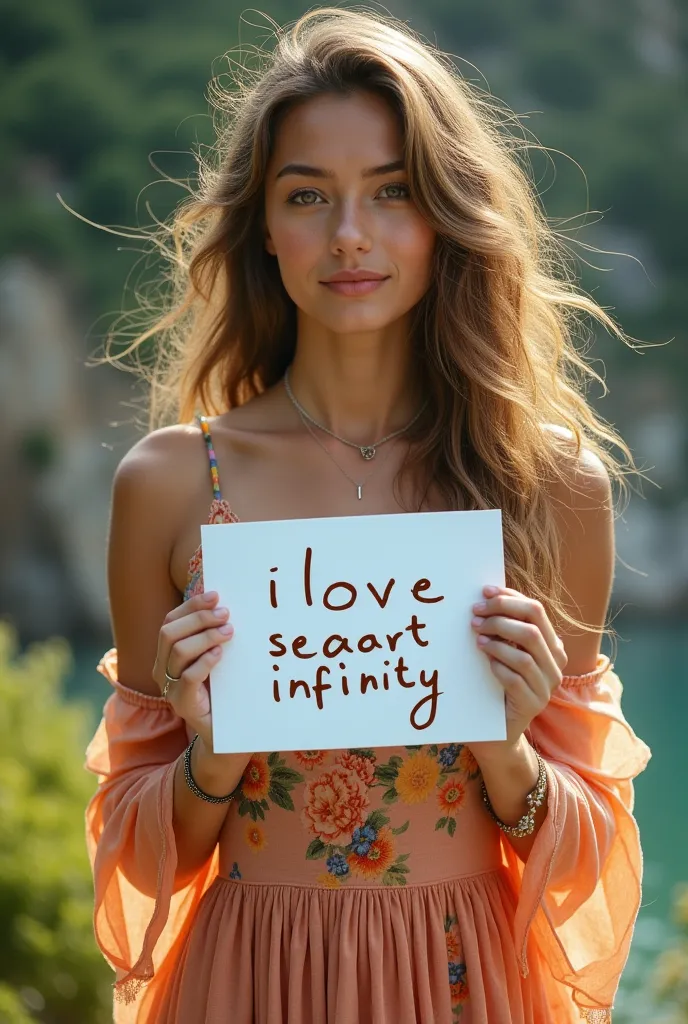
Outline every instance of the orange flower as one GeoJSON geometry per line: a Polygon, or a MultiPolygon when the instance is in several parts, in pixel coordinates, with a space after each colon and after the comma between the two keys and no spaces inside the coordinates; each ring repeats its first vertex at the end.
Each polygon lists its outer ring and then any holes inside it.
{"type": "Polygon", "coordinates": [[[267,796],[270,786],[270,772],[266,760],[256,754],[249,762],[242,777],[241,787],[243,795],[250,801],[260,801],[267,796]]]}
{"type": "Polygon", "coordinates": [[[302,822],[313,836],[322,839],[325,843],[334,842],[344,835],[348,836],[364,822],[369,802],[365,787],[358,777],[346,771],[341,766],[336,766],[329,771],[322,773],[318,778],[307,783],[304,789],[304,808],[301,815],[302,822]]]}
{"type": "Polygon", "coordinates": [[[408,805],[422,802],[427,798],[436,784],[440,773],[440,767],[435,758],[423,753],[419,753],[405,760],[400,767],[395,784],[396,790],[401,800],[408,805]]]}
{"type": "Polygon", "coordinates": [[[462,954],[462,950],[459,938],[452,932],[449,931],[446,934],[446,943],[448,960],[453,961],[460,961],[462,954]]]}
{"type": "Polygon", "coordinates": [[[452,1004],[461,1003],[467,999],[469,994],[468,984],[465,979],[462,979],[455,984],[450,984],[450,996],[452,1004]]]}
{"type": "Polygon", "coordinates": [[[249,847],[256,853],[261,850],[268,844],[263,831],[259,825],[254,823],[249,823],[245,831],[245,839],[249,847]]]}
{"type": "Polygon", "coordinates": [[[325,872],[317,877],[318,884],[325,888],[336,889],[341,887],[341,882],[340,878],[328,872],[325,872]]]}
{"type": "Polygon", "coordinates": [[[344,753],[337,758],[337,763],[347,770],[355,773],[367,787],[373,783],[375,776],[375,766],[373,761],[369,758],[356,754],[348,753],[344,753]]]}
{"type": "Polygon", "coordinates": [[[464,802],[466,790],[464,785],[454,778],[450,778],[438,791],[438,803],[440,808],[444,815],[453,816],[460,810],[464,802]]]}
{"type": "Polygon", "coordinates": [[[307,750],[305,751],[295,751],[295,758],[304,769],[308,771],[312,771],[314,767],[321,765],[325,759],[327,751],[321,750],[307,750]]]}
{"type": "Polygon", "coordinates": [[[464,745],[462,748],[457,760],[457,765],[462,771],[471,776],[476,776],[479,772],[479,768],[478,763],[474,756],[468,747],[464,745]]]}
{"type": "Polygon", "coordinates": [[[347,857],[352,872],[365,878],[372,878],[381,874],[389,868],[395,859],[395,853],[393,836],[389,828],[382,828],[378,833],[377,838],[373,841],[367,854],[360,855],[352,851],[347,857]]]}

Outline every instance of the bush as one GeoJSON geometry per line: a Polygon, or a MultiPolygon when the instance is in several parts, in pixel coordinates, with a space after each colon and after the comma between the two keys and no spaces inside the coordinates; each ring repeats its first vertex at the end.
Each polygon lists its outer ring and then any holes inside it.
{"type": "Polygon", "coordinates": [[[92,712],[86,706],[63,699],[62,682],[71,665],[71,652],[66,642],[55,638],[32,646],[19,655],[17,637],[9,625],[0,621],[0,892],[0,923],[4,940],[0,984],[0,1021],[19,1024],[40,1021],[46,1024],[103,1024],[112,1018],[112,973],[95,944],[92,926],[92,883],[85,842],[84,809],[96,782],[83,768],[85,747],[91,730],[92,712]]]}

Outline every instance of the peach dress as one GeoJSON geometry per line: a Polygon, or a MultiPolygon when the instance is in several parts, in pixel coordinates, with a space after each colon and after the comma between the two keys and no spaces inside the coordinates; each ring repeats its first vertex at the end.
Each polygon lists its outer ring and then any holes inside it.
{"type": "MultiPolygon", "coordinates": [[[[118,678],[116,649],[104,654],[97,668],[113,686],[85,763],[100,781],[87,810],[87,837],[95,884],[94,930],[100,948],[116,972],[114,1018],[117,1024],[460,1024],[563,1024],[576,1021],[608,1022],[639,906],[643,858],[633,811],[633,781],[649,761],[650,751],[627,724],[620,707],[622,685],[607,657],[600,654],[595,672],[565,679],[526,736],[546,760],[549,786],[547,813],[525,865],[481,802],[479,769],[468,747],[459,743],[396,748],[257,752],[252,756],[226,816],[214,855],[189,883],[175,884],[176,847],[173,826],[173,774],[192,734],[164,698],[137,693],[118,678]]],[[[199,416],[210,457],[214,491],[209,523],[238,521],[221,495],[208,424],[199,416]]],[[[200,549],[191,560],[185,597],[203,591],[200,549]]]]}

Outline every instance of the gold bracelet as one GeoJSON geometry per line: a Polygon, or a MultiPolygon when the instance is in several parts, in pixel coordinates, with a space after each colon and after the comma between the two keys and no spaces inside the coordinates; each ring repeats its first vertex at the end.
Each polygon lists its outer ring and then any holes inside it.
{"type": "Polygon", "coordinates": [[[495,813],[490,802],[484,780],[482,782],[482,796],[488,811],[501,830],[507,834],[519,838],[524,837],[533,833],[535,826],[535,817],[537,810],[545,799],[547,788],[547,779],[545,763],[541,756],[535,751],[539,769],[538,777],[535,787],[525,798],[528,805],[528,810],[514,826],[506,825],[495,813]]]}

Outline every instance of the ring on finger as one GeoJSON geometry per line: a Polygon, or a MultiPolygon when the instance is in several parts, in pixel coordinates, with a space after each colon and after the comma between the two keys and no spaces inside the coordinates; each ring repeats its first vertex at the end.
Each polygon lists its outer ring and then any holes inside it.
{"type": "Polygon", "coordinates": [[[172,677],[166,669],[165,674],[165,678],[166,682],[162,692],[162,697],[166,699],[171,684],[181,681],[181,677],[172,677]]]}

